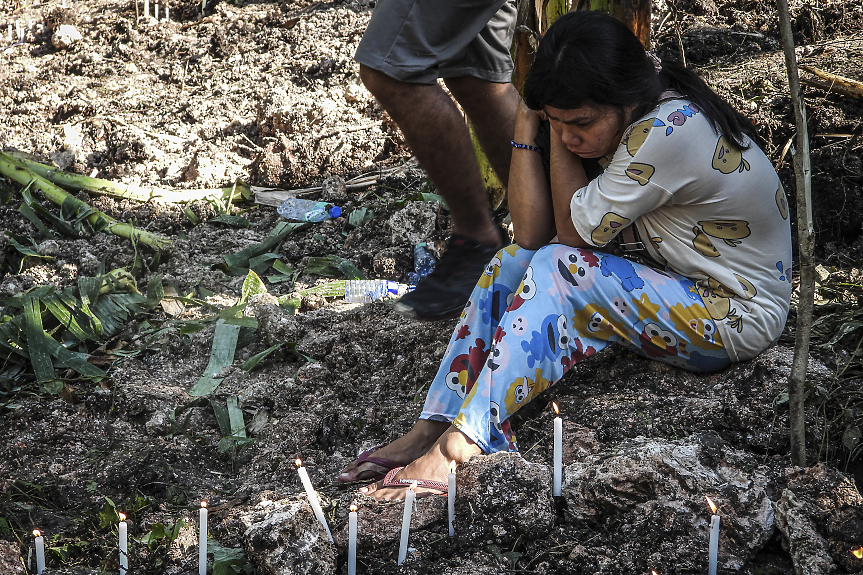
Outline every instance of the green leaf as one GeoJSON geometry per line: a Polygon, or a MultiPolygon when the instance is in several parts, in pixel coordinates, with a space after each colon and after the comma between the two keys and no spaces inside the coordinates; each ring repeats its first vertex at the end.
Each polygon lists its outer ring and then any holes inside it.
{"type": "Polygon", "coordinates": [[[250,269],[243,283],[239,305],[247,303],[253,296],[268,293],[266,286],[254,270],[250,269]]]}
{"type": "Polygon", "coordinates": [[[366,207],[361,207],[351,211],[348,217],[347,222],[348,227],[358,227],[363,223],[372,219],[375,217],[374,211],[366,207]]]}
{"type": "Polygon", "coordinates": [[[199,217],[195,214],[193,210],[187,206],[182,209],[184,214],[188,220],[193,226],[197,226],[201,221],[199,217]]]}
{"type": "Polygon", "coordinates": [[[64,389],[64,385],[62,381],[56,380],[51,380],[40,384],[40,392],[55,395],[59,394],[64,389]]]}
{"type": "Polygon", "coordinates": [[[247,219],[240,216],[223,214],[209,219],[207,223],[221,223],[236,228],[241,228],[245,229],[250,227],[250,221],[247,219]]]}
{"type": "Polygon", "coordinates": [[[228,413],[227,407],[225,402],[216,398],[210,398],[209,402],[214,412],[215,417],[221,433],[223,436],[227,436],[231,435],[231,428],[230,417],[228,413]]]}
{"type": "Polygon", "coordinates": [[[55,374],[51,357],[50,348],[47,344],[47,340],[52,339],[44,331],[42,326],[41,307],[38,299],[29,297],[24,300],[24,315],[26,326],[27,346],[31,363],[38,382],[45,382],[54,379],[55,374]]]}
{"type": "Polygon", "coordinates": [[[855,425],[851,425],[845,428],[842,438],[842,443],[849,451],[853,451],[861,441],[861,429],[855,425]]]}
{"type": "Polygon", "coordinates": [[[446,203],[442,195],[431,193],[424,192],[419,195],[422,201],[435,202],[442,204],[442,206],[446,207],[446,203]]]}
{"type": "Polygon", "coordinates": [[[259,275],[262,275],[268,271],[273,261],[281,257],[279,254],[271,253],[267,253],[249,259],[249,268],[259,275]]]}
{"type": "Polygon", "coordinates": [[[267,276],[267,280],[271,283],[279,283],[291,280],[294,272],[292,268],[291,268],[278,259],[273,262],[273,268],[281,274],[279,275],[273,275],[267,276]]]}
{"type": "Polygon", "coordinates": [[[241,367],[244,371],[249,372],[253,370],[259,363],[273,352],[283,346],[285,342],[281,342],[272,346],[267,349],[252,356],[243,363],[241,367]]]}
{"type": "Polygon", "coordinates": [[[350,261],[335,255],[330,255],[325,257],[313,257],[308,259],[305,269],[305,273],[320,275],[326,277],[343,277],[347,279],[366,279],[366,276],[350,261]]]}
{"type": "Polygon", "coordinates": [[[240,326],[227,324],[224,319],[219,319],[216,324],[210,358],[204,373],[189,391],[190,396],[197,397],[212,394],[220,383],[222,379],[214,377],[225,367],[232,364],[239,334],[240,326]]]}
{"type": "Polygon", "coordinates": [[[242,411],[239,407],[238,396],[230,396],[226,398],[226,405],[230,421],[231,432],[230,435],[237,437],[246,437],[244,418],[242,411]]]}
{"type": "Polygon", "coordinates": [[[115,503],[109,497],[104,497],[106,503],[100,511],[98,516],[99,520],[99,527],[104,528],[115,524],[119,522],[119,516],[117,512],[115,503]]]}
{"type": "Polygon", "coordinates": [[[299,223],[280,222],[274,228],[267,237],[262,242],[235,253],[223,256],[223,260],[218,266],[231,275],[245,275],[250,266],[249,259],[271,251],[276,247],[290,234],[296,231],[307,228],[311,225],[307,222],[299,223]]]}
{"type": "Polygon", "coordinates": [[[224,547],[215,540],[208,541],[208,550],[213,554],[213,575],[237,575],[243,573],[251,573],[252,567],[245,556],[242,548],[232,548],[224,547]]]}

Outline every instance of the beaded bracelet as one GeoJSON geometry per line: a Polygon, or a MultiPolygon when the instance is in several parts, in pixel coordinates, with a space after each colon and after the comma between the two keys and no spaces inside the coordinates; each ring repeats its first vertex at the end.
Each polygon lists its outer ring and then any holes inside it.
{"type": "Polygon", "coordinates": [[[516,148],[529,150],[541,153],[543,152],[542,148],[536,146],[525,144],[518,143],[513,140],[510,141],[512,147],[516,148]]]}

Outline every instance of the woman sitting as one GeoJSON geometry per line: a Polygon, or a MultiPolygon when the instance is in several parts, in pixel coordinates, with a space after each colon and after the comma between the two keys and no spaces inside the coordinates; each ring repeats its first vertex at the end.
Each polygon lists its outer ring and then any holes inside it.
{"type": "Polygon", "coordinates": [[[373,452],[367,452],[341,472],[339,482],[385,478],[363,490],[374,498],[400,499],[411,480],[420,480],[420,492],[442,486],[421,480],[443,480],[452,461],[463,462],[476,454],[518,449],[508,421],[511,415],[557,381],[578,362],[615,342],[647,357],[699,373],[715,371],[758,355],[781,334],[789,310],[791,249],[788,206],[776,172],[756,143],[758,139],[752,124],[714,93],[695,73],[673,62],[659,63],[623,24],[599,12],[572,12],[558,19],[540,42],[517,119],[508,197],[517,243],[500,251],[487,267],[462,314],[417,423],[408,434],[373,452]],[[591,181],[585,170],[600,172],[591,181]]]}

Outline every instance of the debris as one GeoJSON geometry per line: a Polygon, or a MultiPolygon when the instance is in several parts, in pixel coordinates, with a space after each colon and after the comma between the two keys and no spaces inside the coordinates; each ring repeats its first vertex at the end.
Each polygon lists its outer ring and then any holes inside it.
{"type": "Polygon", "coordinates": [[[67,24],[63,24],[58,27],[52,36],[51,41],[54,47],[60,50],[68,49],[74,44],[82,40],[82,37],[79,31],[73,25],[67,24]]]}

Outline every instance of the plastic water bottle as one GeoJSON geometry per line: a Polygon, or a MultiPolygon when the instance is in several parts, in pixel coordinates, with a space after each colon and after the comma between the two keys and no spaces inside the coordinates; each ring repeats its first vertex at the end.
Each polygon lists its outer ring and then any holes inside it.
{"type": "Polygon", "coordinates": [[[318,202],[311,200],[296,198],[288,198],[281,203],[277,209],[280,216],[288,220],[304,222],[319,222],[338,217],[341,215],[341,208],[325,202],[318,202]]]}
{"type": "Polygon", "coordinates": [[[436,261],[433,255],[428,251],[426,242],[422,242],[414,246],[414,271],[407,274],[407,278],[410,285],[416,285],[421,280],[434,271],[436,265],[436,261]]]}
{"type": "Polygon", "coordinates": [[[392,281],[386,280],[347,280],[345,283],[345,301],[351,303],[366,303],[390,297],[398,297],[405,294],[410,289],[407,285],[392,281]]]}

